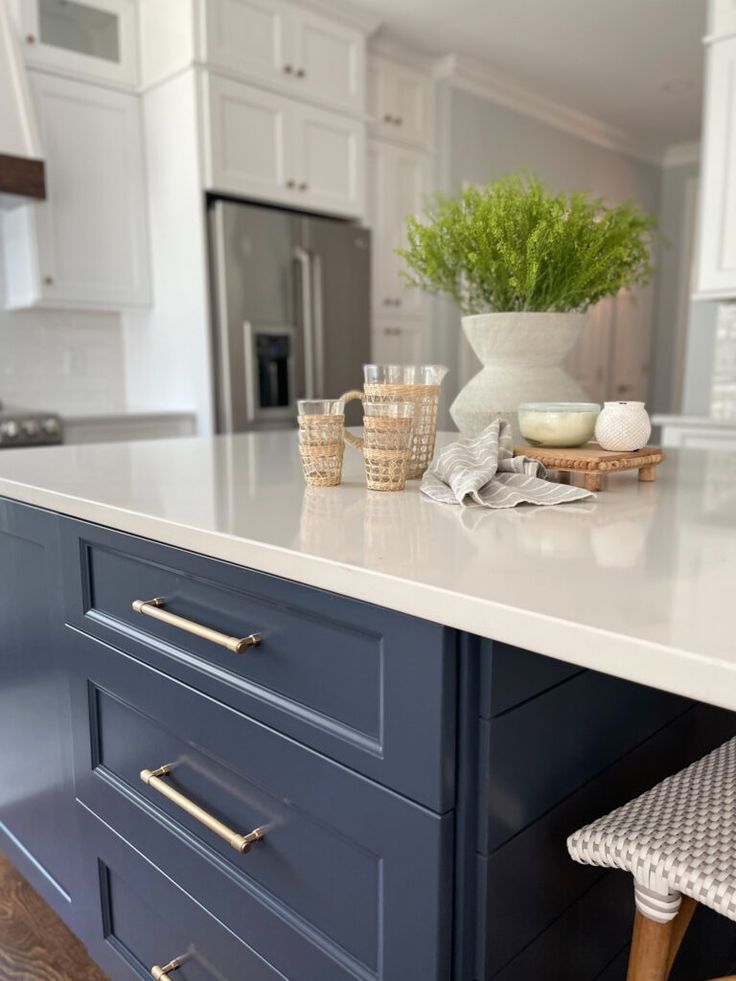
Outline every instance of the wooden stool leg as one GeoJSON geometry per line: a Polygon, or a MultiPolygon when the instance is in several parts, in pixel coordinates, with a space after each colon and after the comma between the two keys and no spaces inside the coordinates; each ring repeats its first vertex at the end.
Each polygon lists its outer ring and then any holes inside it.
{"type": "Polygon", "coordinates": [[[680,908],[676,917],[673,923],[667,967],[667,976],[668,978],[681,944],[698,904],[695,900],[687,896],[683,896],[680,908]]]}
{"type": "Polygon", "coordinates": [[[656,465],[640,467],[638,474],[639,474],[638,479],[642,482],[652,482],[656,481],[657,469],[656,465]]]}
{"type": "Polygon", "coordinates": [[[603,478],[600,473],[585,473],[583,477],[583,484],[585,489],[592,492],[597,492],[601,491],[603,478]]]}
{"type": "Polygon", "coordinates": [[[557,477],[558,483],[563,484],[569,485],[571,482],[571,475],[569,471],[557,470],[557,477]]]}
{"type": "Polygon", "coordinates": [[[634,927],[628,966],[627,981],[667,981],[669,951],[675,922],[660,923],[643,916],[637,908],[635,915],[634,927]]]}

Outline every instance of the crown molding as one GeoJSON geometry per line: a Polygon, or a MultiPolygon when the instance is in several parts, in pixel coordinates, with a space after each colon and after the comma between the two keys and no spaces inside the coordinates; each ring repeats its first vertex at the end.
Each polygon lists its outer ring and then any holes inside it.
{"type": "Polygon", "coordinates": [[[455,87],[521,113],[595,145],[650,163],[662,165],[662,155],[653,148],[642,145],[624,130],[602,122],[595,118],[551,100],[500,76],[482,62],[467,56],[452,53],[435,60],[433,73],[436,80],[447,80],[455,87]]]}
{"type": "Polygon", "coordinates": [[[662,166],[667,167],[675,167],[696,164],[700,162],[700,142],[688,142],[684,143],[674,144],[666,148],[662,156],[662,166]]]}
{"type": "Polygon", "coordinates": [[[346,0],[301,0],[302,5],[316,12],[335,19],[359,30],[368,35],[374,33],[379,27],[382,22],[382,18],[346,0]]]}
{"type": "Polygon", "coordinates": [[[383,29],[379,29],[369,40],[368,45],[369,54],[390,60],[434,76],[436,57],[421,51],[407,44],[383,29]]]}

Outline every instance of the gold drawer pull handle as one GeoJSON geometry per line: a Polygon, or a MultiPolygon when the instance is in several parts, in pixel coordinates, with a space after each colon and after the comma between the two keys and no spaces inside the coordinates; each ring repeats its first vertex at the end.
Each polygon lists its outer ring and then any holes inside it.
{"type": "Polygon", "coordinates": [[[242,854],[248,853],[253,843],[264,838],[266,833],[259,827],[247,834],[243,835],[234,831],[161,779],[171,774],[172,764],[166,764],[154,770],[144,769],[140,772],[140,780],[160,793],[224,840],[237,851],[242,854]]]}
{"type": "Polygon", "coordinates": [[[185,956],[182,956],[175,958],[163,967],[156,965],[152,967],[150,972],[155,981],[162,981],[165,977],[178,969],[185,962],[185,956]]]}
{"type": "Polygon", "coordinates": [[[149,600],[133,600],[132,607],[134,611],[151,617],[224,647],[235,653],[242,653],[249,648],[260,644],[262,638],[260,634],[255,633],[243,638],[234,637],[174,614],[164,609],[165,599],[160,597],[149,600]]]}

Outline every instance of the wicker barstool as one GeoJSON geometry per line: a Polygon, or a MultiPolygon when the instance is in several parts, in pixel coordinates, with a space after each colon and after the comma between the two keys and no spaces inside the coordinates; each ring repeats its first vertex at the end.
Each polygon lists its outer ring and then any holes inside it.
{"type": "MultiPolygon", "coordinates": [[[[630,872],[634,879],[636,912],[626,981],[667,981],[682,940],[698,903],[708,907],[732,920],[736,920],[736,737],[689,767],[668,778],[639,797],[571,835],[566,844],[573,859],[583,864],[620,869],[630,872]]],[[[716,981],[736,981],[735,974],[716,981]]]]}

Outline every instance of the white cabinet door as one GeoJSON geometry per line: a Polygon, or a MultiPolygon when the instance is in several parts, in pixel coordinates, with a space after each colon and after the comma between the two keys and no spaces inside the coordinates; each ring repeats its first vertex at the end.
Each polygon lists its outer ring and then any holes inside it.
{"type": "Polygon", "coordinates": [[[114,82],[133,87],[137,82],[137,51],[136,6],[134,0],[24,0],[14,0],[14,7],[24,43],[26,61],[29,65],[60,70],[83,79],[114,82]]]}
{"type": "Polygon", "coordinates": [[[424,325],[422,321],[386,321],[378,321],[373,327],[371,358],[374,363],[383,364],[420,364],[425,362],[424,325]]]}
{"type": "Polygon", "coordinates": [[[365,108],[365,38],[360,32],[302,8],[294,12],[294,97],[307,96],[343,109],[363,113],[365,108]]]}
{"type": "Polygon", "coordinates": [[[373,127],[377,134],[389,139],[412,143],[428,147],[431,143],[432,82],[428,76],[384,58],[375,56],[370,59],[369,74],[369,111],[373,119],[373,127]]]}
{"type": "Polygon", "coordinates": [[[205,34],[204,43],[204,59],[213,65],[245,75],[253,79],[267,82],[280,81],[294,71],[292,47],[291,8],[278,0],[206,0],[203,6],[205,34]]]}
{"type": "Polygon", "coordinates": [[[294,121],[295,164],[299,172],[298,190],[301,194],[301,203],[304,208],[320,210],[352,216],[363,216],[365,196],[365,162],[366,150],[365,127],[363,123],[338,114],[300,104],[293,103],[294,121]]]}
{"type": "Polygon", "coordinates": [[[205,80],[205,103],[208,120],[204,138],[205,152],[206,186],[210,190],[294,204],[304,196],[297,189],[298,179],[293,158],[294,103],[284,97],[207,73],[205,80]]]}
{"type": "Polygon", "coordinates": [[[26,209],[29,224],[25,229],[29,276],[16,278],[24,287],[15,295],[13,282],[8,282],[8,306],[39,303],[47,306],[92,307],[112,310],[150,303],[149,259],[139,98],[133,95],[43,73],[29,72],[46,162],[47,199],[26,209]]]}
{"type": "Polygon", "coordinates": [[[405,264],[395,250],[407,246],[406,217],[420,213],[424,197],[429,188],[429,161],[423,153],[375,141],[371,144],[369,156],[369,220],[373,230],[373,303],[376,316],[383,314],[409,316],[423,316],[426,312],[427,304],[426,297],[418,290],[407,285],[402,273],[405,264]]]}
{"type": "Polygon", "coordinates": [[[697,290],[700,294],[726,298],[736,297],[736,38],[732,37],[712,43],[706,51],[707,62],[702,176],[700,208],[700,227],[697,290]]]}

